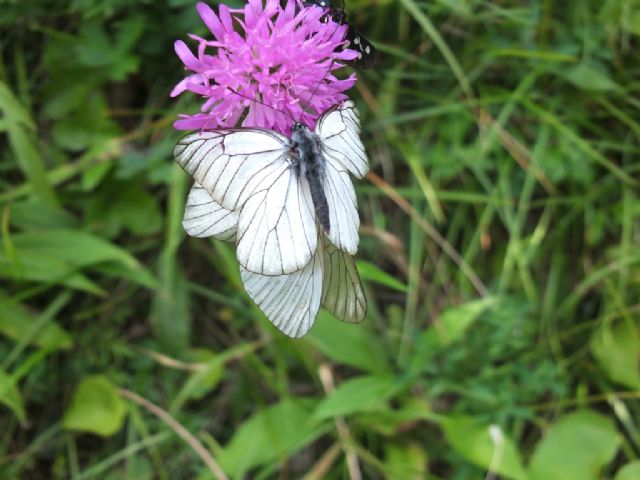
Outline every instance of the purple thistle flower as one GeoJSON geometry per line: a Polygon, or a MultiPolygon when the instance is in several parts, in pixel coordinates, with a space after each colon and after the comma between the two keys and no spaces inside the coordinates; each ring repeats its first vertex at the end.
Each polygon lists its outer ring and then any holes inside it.
{"type": "Polygon", "coordinates": [[[303,8],[299,1],[290,0],[282,7],[279,0],[249,0],[243,9],[231,9],[221,4],[217,15],[206,3],[197,3],[198,13],[213,35],[215,40],[207,40],[194,35],[188,35],[198,42],[197,57],[182,40],[175,41],[175,50],[187,69],[194,72],[178,83],[171,93],[172,98],[188,90],[205,98],[199,114],[182,116],[173,125],[180,130],[227,128],[236,126],[243,116],[241,126],[272,129],[288,135],[294,122],[300,121],[312,129],[319,115],[333,106],[347,99],[343,92],[352,87],[356,80],[355,73],[341,81],[332,72],[344,66],[341,62],[358,57],[358,52],[343,47],[347,27],[326,18],[322,9],[317,7],[303,8]]]}

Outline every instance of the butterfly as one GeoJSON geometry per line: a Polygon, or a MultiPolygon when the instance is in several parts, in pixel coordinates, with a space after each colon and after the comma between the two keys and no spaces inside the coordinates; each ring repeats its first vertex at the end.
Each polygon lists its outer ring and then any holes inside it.
{"type": "MultiPolygon", "coordinates": [[[[346,322],[357,323],[363,320],[366,313],[366,301],[353,256],[343,253],[325,239],[321,239],[312,260],[302,269],[290,274],[274,276],[260,275],[241,267],[241,278],[248,294],[274,325],[284,333],[292,337],[300,337],[307,333],[313,324],[320,306],[324,307],[336,317],[346,322]]],[[[212,237],[219,240],[236,241],[239,212],[229,211],[213,200],[208,192],[196,183],[189,192],[183,223],[184,228],[189,235],[196,237],[212,237]]]]}
{"type": "Polygon", "coordinates": [[[305,7],[312,6],[317,6],[324,9],[327,13],[328,17],[338,24],[347,26],[347,32],[345,38],[347,43],[345,47],[357,50],[360,55],[357,59],[346,62],[355,68],[359,68],[363,69],[375,67],[379,64],[380,58],[379,52],[375,48],[352,24],[347,21],[347,16],[343,9],[338,9],[332,4],[330,0],[306,0],[302,2],[305,7]]]}
{"type": "Polygon", "coordinates": [[[366,313],[366,302],[353,257],[357,250],[359,221],[355,194],[350,175],[361,178],[368,172],[368,161],[359,134],[359,116],[352,101],[346,101],[320,116],[314,132],[301,124],[295,124],[290,139],[272,130],[250,128],[212,130],[188,135],[178,142],[174,151],[175,159],[197,182],[189,193],[183,224],[191,236],[208,236],[236,243],[236,255],[241,267],[241,276],[247,292],[274,325],[291,337],[303,336],[312,326],[321,304],[343,321],[360,322],[366,313]]]}

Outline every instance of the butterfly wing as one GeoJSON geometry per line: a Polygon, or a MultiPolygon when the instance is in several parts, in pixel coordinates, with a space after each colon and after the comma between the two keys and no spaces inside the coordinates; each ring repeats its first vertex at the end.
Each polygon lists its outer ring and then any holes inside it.
{"type": "Polygon", "coordinates": [[[212,199],[209,193],[198,184],[194,184],[189,193],[182,224],[188,235],[196,237],[213,237],[219,240],[226,241],[235,241],[238,221],[238,213],[234,211],[226,209],[212,199]]]}
{"type": "Polygon", "coordinates": [[[355,323],[361,322],[366,315],[367,303],[353,256],[344,253],[326,241],[324,250],[324,267],[322,301],[322,305],[337,318],[346,322],[355,323]]]}
{"type": "Polygon", "coordinates": [[[178,163],[209,193],[212,199],[226,209],[239,212],[237,235],[237,259],[244,268],[255,273],[266,275],[280,275],[294,272],[306,266],[315,252],[317,243],[317,228],[308,187],[300,182],[291,157],[289,140],[273,131],[254,129],[223,130],[191,134],[179,142],[174,152],[178,163]]]}
{"type": "Polygon", "coordinates": [[[257,274],[241,268],[241,277],[245,288],[251,298],[273,324],[286,335],[297,338],[306,334],[313,324],[320,306],[323,290],[323,253],[319,243],[319,247],[312,258],[305,267],[291,274],[276,276],[268,276],[257,274]]]}
{"type": "Polygon", "coordinates": [[[242,208],[239,219],[237,253],[238,260],[247,270],[264,275],[279,275],[292,273],[307,265],[316,250],[317,242],[317,229],[314,210],[307,182],[301,182],[293,168],[288,167],[273,172],[271,176],[261,182],[242,208]]]}
{"type": "Polygon", "coordinates": [[[328,202],[331,228],[327,236],[332,243],[340,249],[352,255],[357,252],[359,240],[358,231],[360,222],[357,210],[356,194],[349,174],[353,174],[360,178],[365,175],[368,170],[368,161],[361,141],[359,137],[359,126],[357,112],[352,101],[347,101],[326,113],[319,120],[316,127],[316,133],[321,139],[321,149],[326,162],[325,168],[324,191],[328,202]]]}
{"type": "Polygon", "coordinates": [[[341,163],[327,159],[325,166],[324,189],[328,207],[330,230],[327,235],[330,241],[341,250],[353,255],[357,253],[359,241],[359,228],[360,224],[355,191],[349,173],[341,163]]]}
{"type": "Polygon", "coordinates": [[[378,65],[380,60],[380,55],[376,48],[354,27],[349,23],[347,23],[348,27],[345,39],[348,43],[345,47],[356,50],[360,55],[359,57],[349,62],[348,63],[355,68],[363,69],[372,68],[378,65]]]}
{"type": "Polygon", "coordinates": [[[361,180],[369,170],[368,159],[362,142],[360,138],[360,123],[359,114],[353,102],[349,100],[338,105],[321,116],[316,125],[316,133],[322,140],[322,150],[326,159],[339,163],[353,175],[361,180]]]}
{"type": "Polygon", "coordinates": [[[190,134],[179,141],[174,150],[175,159],[187,173],[191,175],[199,185],[207,191],[215,201],[228,210],[238,210],[261,182],[289,161],[289,142],[287,138],[273,131],[257,129],[239,129],[237,130],[219,130],[190,134]]]}
{"type": "Polygon", "coordinates": [[[317,6],[325,10],[325,18],[330,18],[338,24],[347,26],[347,31],[345,35],[346,44],[343,48],[353,49],[359,53],[359,58],[345,62],[355,68],[363,69],[372,68],[378,65],[380,60],[379,52],[376,49],[353,25],[348,22],[347,17],[344,10],[336,8],[330,0],[307,0],[302,2],[305,7],[317,6]]]}

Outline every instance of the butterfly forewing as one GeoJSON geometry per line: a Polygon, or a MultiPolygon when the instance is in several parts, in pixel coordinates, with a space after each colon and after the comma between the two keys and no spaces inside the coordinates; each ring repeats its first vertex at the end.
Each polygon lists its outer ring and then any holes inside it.
{"type": "Polygon", "coordinates": [[[240,212],[238,228],[237,258],[241,265],[251,272],[267,275],[278,275],[292,273],[307,265],[314,253],[317,245],[317,227],[310,193],[307,183],[300,182],[295,170],[289,166],[275,172],[255,188],[255,192],[247,199],[240,212]]]}
{"type": "Polygon", "coordinates": [[[288,139],[274,132],[256,129],[246,129],[242,130],[222,130],[190,134],[179,141],[174,151],[176,160],[204,189],[210,193],[211,197],[226,209],[235,210],[243,204],[255,188],[259,184],[274,171],[289,163],[290,159],[288,139]]]}
{"type": "Polygon", "coordinates": [[[238,213],[234,211],[225,209],[211,198],[210,194],[196,183],[190,190],[183,219],[183,226],[188,235],[196,237],[213,237],[219,240],[226,241],[234,241],[236,237],[236,232],[238,221],[238,213]]]}

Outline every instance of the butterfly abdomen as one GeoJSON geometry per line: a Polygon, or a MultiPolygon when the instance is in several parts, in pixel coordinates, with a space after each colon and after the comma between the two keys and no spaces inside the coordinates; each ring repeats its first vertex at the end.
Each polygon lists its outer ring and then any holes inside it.
{"type": "Polygon", "coordinates": [[[317,174],[317,172],[308,171],[306,177],[309,184],[311,196],[318,219],[320,224],[327,235],[330,233],[330,220],[328,203],[326,197],[323,186],[323,177],[317,174]]]}
{"type": "Polygon", "coordinates": [[[299,124],[294,127],[292,135],[292,141],[297,151],[301,173],[307,180],[314,208],[319,222],[325,233],[329,235],[330,229],[330,219],[329,208],[324,189],[325,171],[325,160],[320,149],[320,142],[316,134],[299,124]]]}

